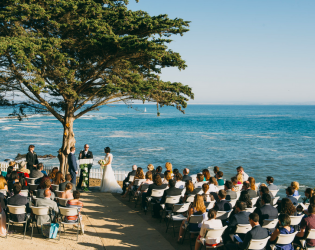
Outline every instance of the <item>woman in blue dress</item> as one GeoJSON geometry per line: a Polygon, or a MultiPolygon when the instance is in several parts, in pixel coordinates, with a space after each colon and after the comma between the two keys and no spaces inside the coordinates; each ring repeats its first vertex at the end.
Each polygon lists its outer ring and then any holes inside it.
{"type": "MultiPolygon", "coordinates": [[[[276,241],[280,234],[290,234],[294,233],[294,228],[290,226],[291,222],[290,218],[288,214],[281,214],[278,216],[279,222],[279,226],[272,234],[270,239],[269,240],[272,245],[272,242],[276,242],[276,241]]],[[[274,249],[279,250],[294,250],[292,243],[284,245],[278,244],[274,245],[277,247],[274,249]]]]}

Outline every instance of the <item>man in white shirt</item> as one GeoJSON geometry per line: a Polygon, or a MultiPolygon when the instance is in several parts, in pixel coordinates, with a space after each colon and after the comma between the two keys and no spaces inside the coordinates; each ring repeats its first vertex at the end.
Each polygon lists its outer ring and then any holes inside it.
{"type": "Polygon", "coordinates": [[[243,167],[239,166],[238,168],[237,166],[237,172],[242,174],[243,176],[243,182],[247,181],[249,177],[244,171],[243,167]]]}

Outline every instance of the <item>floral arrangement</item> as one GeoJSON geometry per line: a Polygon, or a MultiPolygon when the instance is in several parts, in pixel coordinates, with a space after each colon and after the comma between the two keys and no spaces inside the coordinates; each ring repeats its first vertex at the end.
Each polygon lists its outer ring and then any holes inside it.
{"type": "Polygon", "coordinates": [[[82,172],[83,179],[82,180],[82,186],[84,189],[84,191],[88,191],[89,181],[89,174],[88,170],[92,167],[92,164],[82,164],[81,163],[80,168],[82,172]]]}
{"type": "Polygon", "coordinates": [[[108,162],[102,159],[98,161],[99,166],[100,164],[101,169],[104,169],[106,167],[104,165],[108,162]]]}

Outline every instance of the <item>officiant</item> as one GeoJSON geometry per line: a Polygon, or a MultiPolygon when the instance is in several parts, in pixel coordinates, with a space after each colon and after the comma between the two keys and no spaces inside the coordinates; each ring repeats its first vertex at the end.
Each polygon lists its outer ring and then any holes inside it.
{"type": "MultiPolygon", "coordinates": [[[[90,150],[89,152],[89,146],[90,145],[86,144],[85,143],[84,148],[81,152],[80,150],[79,156],[79,160],[82,159],[93,159],[93,154],[90,150]]],[[[83,179],[83,172],[81,169],[80,173],[79,184],[78,182],[77,188],[81,188],[83,179]]],[[[90,172],[90,168],[88,168],[88,177],[89,179],[90,172]]],[[[89,183],[88,181],[88,186],[86,187],[89,187],[89,183]]]]}

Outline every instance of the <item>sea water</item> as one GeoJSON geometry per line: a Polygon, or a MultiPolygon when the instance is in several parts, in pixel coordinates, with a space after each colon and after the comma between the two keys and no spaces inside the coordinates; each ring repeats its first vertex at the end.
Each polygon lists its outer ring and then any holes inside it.
{"type": "MultiPolygon", "coordinates": [[[[274,177],[276,185],[283,189],[293,181],[299,181],[302,191],[307,187],[314,187],[315,147],[315,106],[242,106],[208,105],[188,105],[185,115],[172,107],[165,107],[160,110],[161,116],[157,116],[156,105],[144,105],[133,105],[133,109],[123,105],[105,106],[98,111],[92,112],[75,121],[74,128],[76,143],[76,156],[87,142],[94,155],[94,167],[98,167],[96,162],[104,156],[104,147],[110,147],[114,157],[112,166],[116,170],[130,170],[133,164],[146,169],[147,165],[151,163],[156,167],[160,165],[164,168],[165,162],[171,162],[174,168],[182,169],[186,167],[194,174],[205,168],[217,166],[223,171],[225,179],[229,179],[236,174],[236,167],[243,166],[247,175],[255,177],[256,182],[265,182],[266,176],[270,175],[274,177]]],[[[14,119],[0,119],[1,156],[2,160],[8,158],[14,159],[17,153],[27,153],[28,144],[36,145],[35,151],[40,155],[49,154],[57,155],[57,151],[61,147],[63,132],[61,123],[52,116],[36,115],[22,121],[14,119]]],[[[58,159],[43,161],[47,165],[58,165],[58,159]]],[[[9,110],[0,110],[0,116],[7,116],[9,110]]]]}

